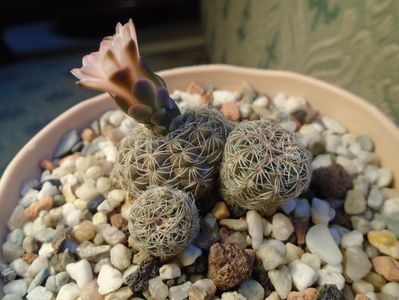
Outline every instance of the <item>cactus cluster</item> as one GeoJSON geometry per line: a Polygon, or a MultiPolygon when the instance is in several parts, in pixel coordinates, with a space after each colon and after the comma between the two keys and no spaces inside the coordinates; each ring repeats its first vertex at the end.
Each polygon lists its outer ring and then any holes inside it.
{"type": "Polygon", "coordinates": [[[287,131],[279,125],[267,120],[244,122],[238,125],[230,134],[226,142],[220,174],[221,178],[221,193],[227,203],[248,209],[254,209],[266,215],[272,214],[282,202],[298,196],[310,183],[311,164],[311,156],[304,146],[298,143],[294,134],[287,131]]]}
{"type": "Polygon", "coordinates": [[[180,190],[167,187],[154,187],[146,190],[135,200],[130,211],[129,230],[137,245],[143,250],[154,256],[165,257],[177,254],[185,248],[197,234],[199,229],[199,218],[194,199],[184,192],[180,190]]]}

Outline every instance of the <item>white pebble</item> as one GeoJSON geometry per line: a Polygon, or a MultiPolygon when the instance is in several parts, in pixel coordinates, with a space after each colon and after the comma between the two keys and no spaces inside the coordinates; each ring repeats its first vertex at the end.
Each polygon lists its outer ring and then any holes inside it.
{"type": "Polygon", "coordinates": [[[193,264],[198,257],[202,255],[202,251],[201,249],[190,244],[180,253],[177,256],[178,259],[182,266],[188,266],[193,264]]]}
{"type": "Polygon", "coordinates": [[[311,267],[316,271],[320,269],[321,265],[321,260],[319,256],[315,254],[311,253],[304,253],[301,257],[300,259],[306,264],[311,267]]]}
{"type": "Polygon", "coordinates": [[[172,300],[182,300],[187,298],[189,294],[192,284],[190,281],[188,281],[181,285],[175,286],[174,286],[169,289],[169,299],[172,300]]]}
{"type": "Polygon", "coordinates": [[[90,264],[87,260],[83,259],[75,263],[71,263],[67,265],[66,266],[66,270],[70,277],[75,280],[79,288],[81,288],[92,280],[93,278],[92,270],[90,264]]]}
{"type": "Polygon", "coordinates": [[[252,102],[253,106],[263,107],[267,107],[268,103],[269,103],[269,99],[265,96],[261,96],[257,98],[252,102]]]}
{"type": "Polygon", "coordinates": [[[27,272],[30,265],[24,260],[22,258],[18,258],[20,259],[17,259],[12,262],[11,261],[10,267],[14,269],[14,270],[18,276],[25,277],[27,276],[27,272]]]}
{"type": "Polygon", "coordinates": [[[109,293],[115,291],[121,287],[123,283],[122,276],[121,272],[117,270],[106,264],[102,266],[100,271],[98,277],[97,281],[99,286],[98,291],[101,295],[104,295],[109,293]]]}
{"type": "Polygon", "coordinates": [[[57,295],[56,300],[75,300],[79,297],[80,293],[80,289],[78,287],[75,283],[72,282],[62,286],[57,295]]]}
{"type": "Polygon", "coordinates": [[[346,248],[345,255],[346,259],[345,270],[346,275],[353,281],[361,279],[369,273],[372,267],[370,262],[366,253],[364,253],[362,249],[357,247],[346,248]]]}
{"type": "Polygon", "coordinates": [[[374,288],[372,284],[366,281],[360,279],[355,281],[352,284],[352,288],[353,290],[356,294],[359,293],[365,294],[369,292],[373,292],[374,290],[374,288]]]}
{"type": "Polygon", "coordinates": [[[58,194],[59,194],[59,192],[58,188],[50,183],[51,182],[46,181],[43,185],[40,191],[37,196],[38,200],[42,200],[44,198],[49,196],[53,197],[58,194]]]}
{"type": "Polygon", "coordinates": [[[330,154],[320,154],[322,155],[318,155],[312,160],[311,165],[312,169],[314,170],[318,168],[331,166],[333,162],[332,157],[330,154]]]}
{"type": "Polygon", "coordinates": [[[282,299],[286,299],[288,295],[292,288],[292,281],[288,266],[283,265],[279,269],[273,270],[268,272],[268,275],[272,284],[275,289],[275,290],[282,299]]]}
{"type": "Polygon", "coordinates": [[[289,218],[284,215],[285,214],[278,213],[273,216],[272,222],[273,228],[273,237],[279,240],[283,241],[287,240],[294,230],[294,228],[289,218]]]}
{"type": "Polygon", "coordinates": [[[354,230],[342,236],[341,244],[343,248],[356,247],[361,247],[363,242],[363,235],[360,231],[356,230],[354,230]]]}
{"type": "Polygon", "coordinates": [[[276,248],[269,244],[262,243],[259,247],[256,252],[257,257],[262,261],[263,266],[266,271],[272,270],[278,267],[282,264],[283,264],[285,260],[285,256],[281,254],[281,252],[276,248]]]}
{"type": "Polygon", "coordinates": [[[158,276],[149,280],[149,291],[151,295],[154,300],[163,300],[167,298],[168,296],[169,290],[167,285],[163,283],[162,279],[158,276]]]}
{"type": "Polygon", "coordinates": [[[121,244],[115,244],[110,251],[110,260],[113,266],[119,270],[122,271],[129,267],[132,256],[132,253],[130,249],[125,246],[121,244]]]}
{"type": "Polygon", "coordinates": [[[254,210],[249,210],[246,215],[247,226],[248,228],[248,232],[251,238],[252,244],[252,248],[255,250],[259,247],[263,240],[263,231],[262,218],[260,214],[254,210]]]}
{"type": "Polygon", "coordinates": [[[236,292],[224,292],[221,296],[221,300],[247,300],[247,298],[240,294],[236,292]]]}
{"type": "Polygon", "coordinates": [[[381,292],[385,294],[390,295],[394,297],[397,297],[399,294],[399,283],[395,282],[388,282],[381,288],[381,292]]]}
{"type": "Polygon", "coordinates": [[[33,290],[29,292],[26,298],[28,300],[50,300],[54,299],[53,297],[53,293],[48,290],[48,289],[42,286],[36,286],[33,290]]]}
{"type": "Polygon", "coordinates": [[[14,294],[19,295],[23,297],[26,293],[27,292],[28,284],[26,280],[22,279],[17,279],[19,280],[15,280],[11,281],[3,286],[3,293],[6,294],[14,294]]]}
{"type": "Polygon", "coordinates": [[[93,225],[98,226],[98,225],[107,223],[107,215],[101,212],[98,212],[93,215],[92,220],[93,225]]]}
{"type": "Polygon", "coordinates": [[[342,272],[336,272],[323,268],[319,270],[318,271],[318,283],[320,286],[329,284],[333,284],[337,286],[338,289],[343,289],[345,284],[345,279],[341,273],[342,272]]]}
{"type": "Polygon", "coordinates": [[[333,133],[342,134],[346,133],[346,130],[344,126],[337,121],[332,118],[327,116],[323,116],[321,119],[322,122],[325,127],[333,133]]]}
{"type": "Polygon", "coordinates": [[[43,269],[48,267],[49,265],[49,263],[47,257],[43,256],[39,256],[32,262],[27,271],[27,276],[31,278],[32,278],[43,269]]]}
{"type": "Polygon", "coordinates": [[[168,263],[170,264],[166,264],[160,267],[159,271],[160,277],[163,280],[173,279],[178,277],[181,276],[181,271],[179,266],[175,263],[168,263]]]}
{"type": "Polygon", "coordinates": [[[398,215],[399,213],[399,198],[392,198],[384,201],[381,210],[381,214],[385,217],[394,217],[398,215]]]}
{"type": "Polygon", "coordinates": [[[216,106],[225,103],[238,101],[237,100],[239,96],[238,93],[236,93],[226,90],[216,90],[212,92],[213,98],[212,104],[216,106]]]}
{"type": "Polygon", "coordinates": [[[393,174],[391,170],[386,168],[380,168],[378,171],[378,178],[377,185],[380,187],[386,187],[390,185],[392,181],[393,177],[393,174]]]}
{"type": "Polygon", "coordinates": [[[310,228],[306,235],[306,244],[309,249],[312,253],[316,254],[324,261],[331,264],[337,264],[341,263],[342,259],[342,255],[339,249],[331,235],[329,230],[326,225],[321,224],[317,224],[310,228]]]}
{"type": "Polygon", "coordinates": [[[302,291],[309,287],[315,282],[317,281],[318,277],[317,273],[314,269],[298,259],[293,261],[289,264],[289,268],[292,278],[293,282],[296,288],[300,291],[302,291]]]}

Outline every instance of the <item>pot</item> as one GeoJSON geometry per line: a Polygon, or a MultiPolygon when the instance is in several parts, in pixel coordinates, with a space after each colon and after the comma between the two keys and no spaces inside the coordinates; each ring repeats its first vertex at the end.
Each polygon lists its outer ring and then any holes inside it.
{"type": "MultiPolygon", "coordinates": [[[[185,89],[190,82],[194,81],[206,86],[211,84],[221,89],[238,90],[244,81],[251,83],[255,89],[272,97],[279,92],[283,92],[289,95],[302,96],[308,100],[312,106],[322,114],[331,116],[346,126],[349,131],[355,134],[367,134],[375,141],[375,150],[381,161],[381,165],[389,167],[394,173],[394,187],[399,185],[399,161],[395,150],[399,148],[399,129],[379,110],[364,100],[348,92],[327,83],[309,77],[286,71],[279,71],[261,70],[224,65],[204,65],[202,66],[186,67],[162,71],[158,73],[166,80],[169,90],[180,89],[185,89]]],[[[82,129],[90,125],[93,120],[99,117],[107,110],[117,108],[108,94],[102,94],[80,103],[69,109],[54,120],[33,137],[19,152],[7,167],[0,182],[0,232],[3,242],[7,231],[6,224],[19,198],[19,191],[22,184],[26,179],[39,178],[40,174],[39,163],[42,159],[48,159],[53,156],[53,152],[61,136],[70,129],[82,129]]]]}

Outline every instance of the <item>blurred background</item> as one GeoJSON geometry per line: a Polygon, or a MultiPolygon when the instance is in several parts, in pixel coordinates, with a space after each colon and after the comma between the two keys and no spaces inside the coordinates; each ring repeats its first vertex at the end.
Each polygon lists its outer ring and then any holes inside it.
{"type": "Polygon", "coordinates": [[[139,35],[140,51],[155,70],[206,63],[225,63],[259,68],[291,70],[316,77],[343,87],[369,100],[399,124],[399,36],[395,30],[399,25],[399,1],[387,0],[230,0],[79,0],[36,1],[14,0],[1,2],[0,18],[0,173],[21,147],[36,133],[55,117],[73,105],[97,93],[76,87],[70,68],[81,66],[81,59],[84,54],[97,50],[99,43],[104,36],[113,34],[117,21],[124,23],[133,18],[139,35]]]}

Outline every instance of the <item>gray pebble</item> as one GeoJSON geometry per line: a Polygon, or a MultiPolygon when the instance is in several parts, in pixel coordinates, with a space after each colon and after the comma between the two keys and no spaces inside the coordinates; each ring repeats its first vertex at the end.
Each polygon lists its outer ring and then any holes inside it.
{"type": "Polygon", "coordinates": [[[16,294],[9,294],[5,295],[2,299],[3,300],[23,300],[21,296],[16,294]]]}
{"type": "Polygon", "coordinates": [[[44,268],[37,274],[31,282],[28,288],[28,293],[29,293],[38,286],[42,284],[47,278],[50,274],[49,270],[48,268],[44,268]]]}
{"type": "Polygon", "coordinates": [[[51,275],[50,278],[49,276],[46,282],[45,287],[52,292],[57,293],[58,293],[62,286],[68,283],[70,279],[70,278],[67,272],[63,271],[65,272],[61,272],[55,275],[51,275]]]}
{"type": "Polygon", "coordinates": [[[16,273],[14,269],[5,264],[1,263],[0,264],[0,276],[3,283],[7,283],[14,280],[15,279],[17,274],[16,273]]]}
{"type": "Polygon", "coordinates": [[[13,230],[8,234],[7,238],[7,242],[8,241],[12,242],[19,246],[22,246],[24,238],[24,234],[22,229],[20,228],[18,228],[13,230]]]}
{"type": "Polygon", "coordinates": [[[27,290],[28,284],[27,286],[27,281],[23,279],[19,279],[10,282],[3,286],[3,290],[4,294],[16,294],[21,296],[21,297],[25,295],[27,290]]]}
{"type": "Polygon", "coordinates": [[[368,206],[374,209],[378,210],[381,206],[383,202],[384,198],[382,193],[380,189],[376,186],[373,186],[370,190],[369,194],[367,198],[367,202],[368,206]]]}
{"type": "Polygon", "coordinates": [[[46,228],[46,227],[37,231],[36,235],[35,236],[36,240],[43,243],[51,242],[54,238],[56,231],[55,229],[51,228],[46,228]]]}
{"type": "Polygon", "coordinates": [[[239,246],[240,248],[245,249],[247,246],[246,238],[242,233],[238,232],[235,232],[228,236],[225,242],[228,243],[235,244],[239,246]]]}
{"type": "Polygon", "coordinates": [[[15,271],[18,276],[22,277],[26,277],[27,275],[27,271],[29,267],[29,265],[26,261],[21,258],[14,260],[10,265],[11,268],[15,271]]]}
{"type": "Polygon", "coordinates": [[[345,199],[344,208],[345,212],[350,215],[354,215],[363,213],[366,209],[366,204],[367,206],[366,200],[361,192],[357,190],[353,189],[348,191],[345,199]]]}
{"type": "Polygon", "coordinates": [[[18,228],[22,228],[26,221],[26,218],[24,212],[25,208],[21,205],[17,205],[14,210],[9,219],[7,223],[8,228],[11,230],[18,228]]]}
{"type": "Polygon", "coordinates": [[[6,262],[10,262],[14,260],[19,258],[24,252],[24,251],[21,246],[19,246],[16,244],[10,241],[6,241],[2,246],[3,257],[6,262]]]}
{"type": "Polygon", "coordinates": [[[50,300],[54,299],[53,297],[53,293],[44,287],[40,286],[38,286],[33,289],[33,290],[29,292],[26,298],[28,300],[50,300]]]}

